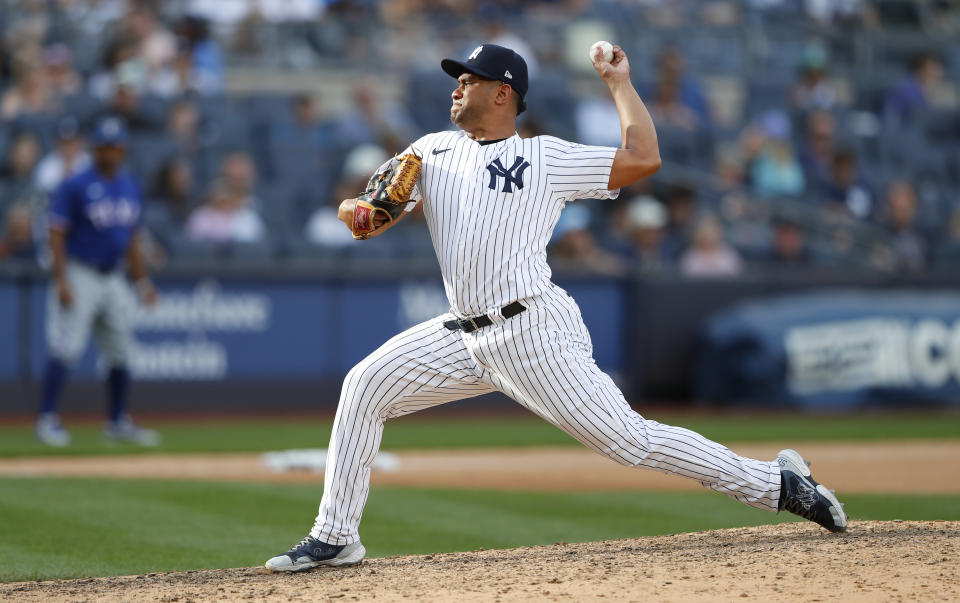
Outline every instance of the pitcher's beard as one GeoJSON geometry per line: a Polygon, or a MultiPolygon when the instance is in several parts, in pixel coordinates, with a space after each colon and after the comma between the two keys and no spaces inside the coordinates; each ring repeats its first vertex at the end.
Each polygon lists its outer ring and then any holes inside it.
{"type": "Polygon", "coordinates": [[[461,105],[458,112],[451,107],[450,118],[451,122],[462,129],[474,120],[476,111],[469,107],[465,107],[461,105]]]}

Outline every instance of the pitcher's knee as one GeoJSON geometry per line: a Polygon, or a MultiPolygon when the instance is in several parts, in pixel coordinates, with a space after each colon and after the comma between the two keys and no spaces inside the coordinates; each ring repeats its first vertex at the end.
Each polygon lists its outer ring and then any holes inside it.
{"type": "Polygon", "coordinates": [[[341,410],[369,416],[373,416],[384,412],[383,406],[386,401],[384,395],[388,386],[381,377],[377,376],[377,371],[368,364],[362,362],[353,367],[348,373],[344,381],[340,399],[341,410]]]}
{"type": "Polygon", "coordinates": [[[604,448],[600,452],[615,462],[622,466],[629,467],[635,467],[641,464],[648,454],[645,451],[630,447],[622,446],[604,448]]]}
{"type": "MultiPolygon", "coordinates": [[[[631,433],[628,437],[619,437],[613,438],[600,436],[594,443],[588,444],[593,449],[621,465],[629,467],[634,467],[643,463],[649,454],[649,449],[646,438],[631,433]]],[[[619,436],[624,434],[615,434],[619,436]]]]}

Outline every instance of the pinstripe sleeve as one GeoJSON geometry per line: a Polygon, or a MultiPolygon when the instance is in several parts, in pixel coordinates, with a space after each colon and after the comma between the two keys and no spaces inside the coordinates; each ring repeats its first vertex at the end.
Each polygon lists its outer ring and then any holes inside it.
{"type": "Polygon", "coordinates": [[[550,185],[556,196],[564,202],[589,198],[613,199],[619,195],[619,189],[607,190],[614,158],[618,149],[614,147],[592,146],[569,142],[558,138],[546,136],[541,138],[544,168],[550,185]]]}

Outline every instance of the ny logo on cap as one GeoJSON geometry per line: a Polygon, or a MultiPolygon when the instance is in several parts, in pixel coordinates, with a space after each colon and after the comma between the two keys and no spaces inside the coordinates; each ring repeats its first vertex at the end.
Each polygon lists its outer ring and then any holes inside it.
{"type": "Polygon", "coordinates": [[[495,189],[498,181],[498,177],[504,177],[503,193],[513,193],[512,185],[516,185],[518,189],[523,189],[523,173],[531,164],[522,157],[517,156],[512,166],[508,169],[501,164],[499,158],[486,167],[490,174],[489,189],[495,189]]]}
{"type": "Polygon", "coordinates": [[[513,77],[509,70],[507,70],[504,75],[507,78],[512,79],[513,77]]]}
{"type": "Polygon", "coordinates": [[[473,51],[469,56],[467,60],[472,60],[476,58],[480,53],[483,48],[482,44],[475,49],[473,51]]]}

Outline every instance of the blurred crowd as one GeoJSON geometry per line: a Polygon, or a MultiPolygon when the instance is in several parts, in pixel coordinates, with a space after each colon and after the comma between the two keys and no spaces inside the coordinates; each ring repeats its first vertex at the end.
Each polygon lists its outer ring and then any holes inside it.
{"type": "Polygon", "coordinates": [[[616,108],[585,57],[591,41],[604,38],[621,43],[630,57],[633,77],[657,125],[664,167],[655,177],[622,191],[618,201],[573,203],[564,210],[549,250],[552,263],[605,274],[672,271],[694,276],[735,276],[754,266],[834,266],[912,272],[960,265],[960,9],[953,2],[881,0],[566,0],[466,2],[451,0],[0,0],[0,261],[43,262],[46,199],[64,178],[90,165],[86,134],[98,116],[121,115],[132,133],[127,158],[147,200],[144,221],[153,265],[201,260],[271,263],[381,257],[430,258],[433,249],[419,209],[385,237],[358,244],[335,216],[338,202],[361,191],[370,175],[385,159],[425,132],[447,128],[451,80],[438,69],[441,56],[464,56],[483,39],[513,47],[531,63],[530,109],[519,122],[520,135],[552,134],[590,144],[621,144],[616,108]],[[273,72],[301,74],[300,90],[233,90],[230,79],[273,72]],[[345,103],[329,103],[335,87],[348,97],[345,103]]]}

